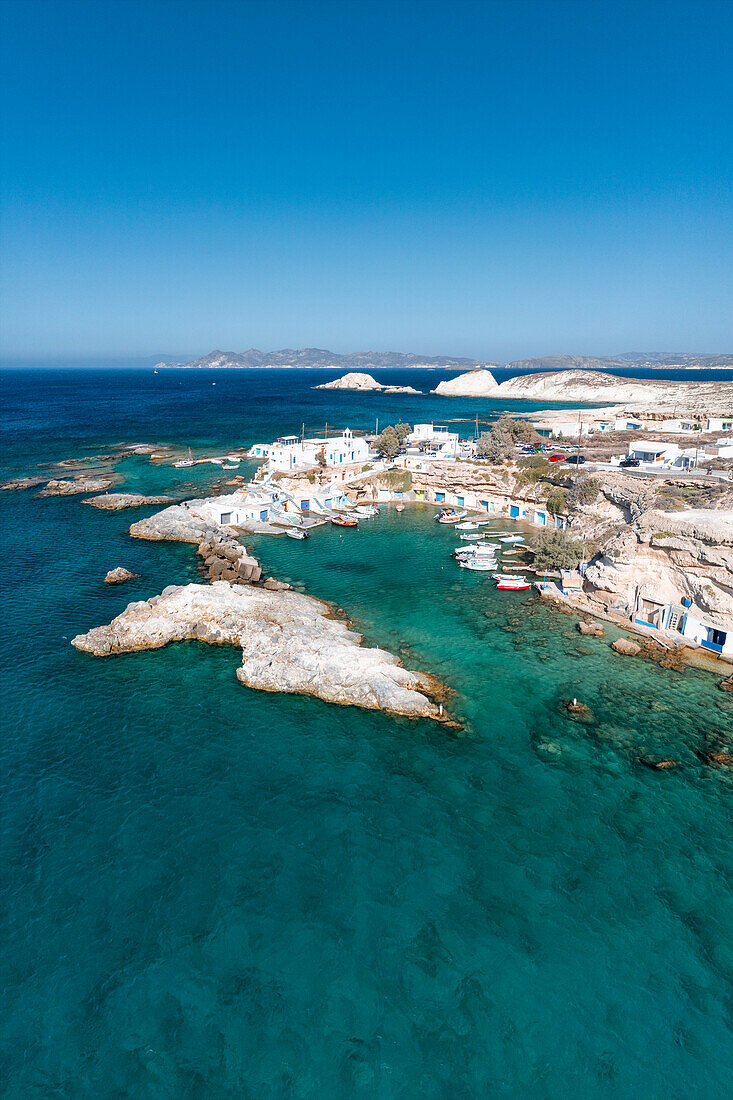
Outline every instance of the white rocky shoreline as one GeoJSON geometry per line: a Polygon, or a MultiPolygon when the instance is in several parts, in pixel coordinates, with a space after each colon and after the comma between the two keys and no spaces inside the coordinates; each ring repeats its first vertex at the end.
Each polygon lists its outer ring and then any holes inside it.
{"type": "Polygon", "coordinates": [[[220,581],[167,587],[160,595],[130,605],[108,625],[100,626],[75,637],[71,644],[79,650],[99,657],[161,647],[174,641],[195,640],[213,644],[229,644],[242,648],[242,663],[236,674],[242,683],[253,689],[314,695],[328,702],[447,722],[440,702],[447,689],[429,673],[404,669],[397,658],[383,649],[363,647],[362,636],[352,631],[346,623],[334,617],[332,609],[323,601],[289,590],[263,588],[220,581]]]}

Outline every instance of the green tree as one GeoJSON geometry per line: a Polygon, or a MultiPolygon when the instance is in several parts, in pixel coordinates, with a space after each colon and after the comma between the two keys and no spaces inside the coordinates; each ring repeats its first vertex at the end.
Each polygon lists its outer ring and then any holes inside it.
{"type": "Polygon", "coordinates": [[[477,444],[476,451],[477,456],[488,460],[495,464],[499,464],[514,455],[514,447],[511,437],[499,423],[492,426],[489,432],[482,432],[477,444]]]}
{"type": "Polygon", "coordinates": [[[412,430],[410,424],[399,421],[394,427],[400,442],[403,442],[406,437],[411,434],[412,430]]]}
{"type": "Polygon", "coordinates": [[[530,542],[530,547],[534,552],[534,564],[536,569],[552,571],[575,568],[583,558],[583,545],[581,541],[573,538],[566,530],[544,530],[532,535],[530,542]]]}
{"type": "Polygon", "coordinates": [[[374,444],[375,449],[382,455],[387,458],[394,458],[400,450],[401,443],[395,427],[390,425],[385,428],[376,440],[374,444]]]}

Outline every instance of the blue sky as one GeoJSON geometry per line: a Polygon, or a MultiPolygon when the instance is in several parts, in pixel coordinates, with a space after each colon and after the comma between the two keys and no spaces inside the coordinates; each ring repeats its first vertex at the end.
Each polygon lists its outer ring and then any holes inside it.
{"type": "Polygon", "coordinates": [[[319,346],[341,351],[379,348],[503,360],[541,354],[666,350],[733,351],[732,74],[733,3],[570,0],[338,2],[73,2],[3,0],[2,18],[2,350],[6,361],[50,357],[192,355],[219,348],[319,346]]]}

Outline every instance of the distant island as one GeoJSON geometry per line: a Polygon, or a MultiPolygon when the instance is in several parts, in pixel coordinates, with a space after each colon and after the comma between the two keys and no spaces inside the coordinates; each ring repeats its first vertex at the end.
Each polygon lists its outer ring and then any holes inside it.
{"type": "Polygon", "coordinates": [[[410,353],[372,351],[341,354],[318,348],[284,349],[268,352],[252,349],[239,353],[215,350],[203,357],[187,362],[162,362],[157,364],[156,368],[170,367],[216,369],[239,368],[272,368],[279,367],[325,369],[331,368],[348,371],[362,371],[366,368],[396,369],[405,368],[451,368],[460,369],[483,366],[481,362],[475,359],[438,356],[427,356],[410,353]]]}
{"type": "Polygon", "coordinates": [[[482,361],[469,358],[445,356],[429,356],[413,353],[368,351],[342,354],[319,348],[285,349],[267,352],[252,348],[240,353],[215,350],[205,356],[185,362],[159,362],[155,368],[215,369],[284,368],[334,369],[347,372],[362,372],[372,369],[439,368],[460,369],[505,367],[515,371],[542,371],[575,369],[607,371],[632,366],[648,369],[733,369],[733,355],[704,355],[688,353],[629,353],[608,357],[561,355],[516,360],[508,363],[482,361]]]}

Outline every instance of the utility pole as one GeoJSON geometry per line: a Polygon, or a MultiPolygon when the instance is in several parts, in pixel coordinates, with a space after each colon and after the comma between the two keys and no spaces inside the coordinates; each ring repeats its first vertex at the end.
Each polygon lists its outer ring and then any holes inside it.
{"type": "Polygon", "coordinates": [[[478,441],[479,437],[478,417],[478,413],[476,413],[475,428],[475,441],[478,441]]]}
{"type": "Polygon", "coordinates": [[[379,419],[380,418],[376,417],[375,428],[375,436],[379,436],[378,424],[379,426],[379,419]]]}

